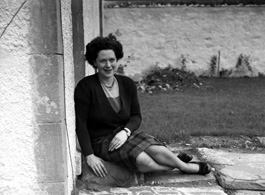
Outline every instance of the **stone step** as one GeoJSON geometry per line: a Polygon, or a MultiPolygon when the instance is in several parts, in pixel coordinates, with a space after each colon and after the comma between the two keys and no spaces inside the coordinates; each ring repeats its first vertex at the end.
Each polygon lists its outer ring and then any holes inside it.
{"type": "Polygon", "coordinates": [[[178,170],[172,170],[174,171],[162,172],[149,174],[145,174],[144,179],[144,183],[147,185],[164,185],[169,186],[167,185],[174,186],[184,186],[192,184],[193,185],[212,185],[216,183],[216,179],[213,173],[208,174],[206,175],[188,174],[184,174],[182,173],[178,170]]]}
{"type": "Polygon", "coordinates": [[[223,189],[218,186],[212,187],[202,187],[190,188],[192,187],[186,188],[169,187],[157,186],[138,186],[140,187],[120,188],[112,188],[108,191],[94,192],[83,190],[79,192],[79,195],[130,195],[179,195],[227,195],[227,193],[225,193],[223,189]]]}
{"type": "MultiPolygon", "coordinates": [[[[265,154],[251,153],[243,153],[220,149],[198,148],[197,154],[192,150],[188,148],[185,152],[192,154],[194,157],[193,161],[199,161],[196,155],[199,155],[202,160],[210,163],[215,169],[215,171],[209,174],[204,176],[193,174],[183,174],[177,169],[172,171],[148,174],[137,175],[121,167],[105,162],[105,164],[110,172],[106,178],[100,178],[95,176],[87,166],[87,165],[83,163],[83,171],[82,184],[79,188],[79,195],[94,194],[101,195],[112,194],[175,194],[184,195],[188,194],[195,195],[195,194],[212,195],[226,194],[223,190],[230,190],[235,195],[265,195],[265,154]],[[216,176],[218,180],[218,184],[216,180],[216,176]]],[[[177,154],[178,153],[184,150],[171,146],[170,149],[177,154]]]]}
{"type": "MultiPolygon", "coordinates": [[[[148,185],[153,186],[155,185],[176,187],[199,186],[211,186],[216,185],[216,180],[213,173],[204,176],[195,174],[185,174],[181,173],[178,169],[171,171],[165,172],[161,172],[149,174],[143,174],[137,175],[132,172],[127,170],[123,168],[108,162],[104,162],[105,166],[109,172],[105,178],[101,178],[94,175],[92,171],[88,167],[84,161],[82,164],[82,176],[78,182],[78,189],[81,190],[102,191],[107,190],[112,187],[128,187],[144,185],[148,185]]],[[[189,147],[183,148],[172,146],[168,146],[170,150],[177,154],[181,151],[193,155],[193,161],[199,161],[199,160],[193,150],[189,147]]]]}

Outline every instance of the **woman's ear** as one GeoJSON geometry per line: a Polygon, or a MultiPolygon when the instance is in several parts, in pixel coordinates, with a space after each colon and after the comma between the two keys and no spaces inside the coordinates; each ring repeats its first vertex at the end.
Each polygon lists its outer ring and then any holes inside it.
{"type": "Polygon", "coordinates": [[[93,62],[93,66],[96,67],[97,67],[95,59],[93,62]]]}

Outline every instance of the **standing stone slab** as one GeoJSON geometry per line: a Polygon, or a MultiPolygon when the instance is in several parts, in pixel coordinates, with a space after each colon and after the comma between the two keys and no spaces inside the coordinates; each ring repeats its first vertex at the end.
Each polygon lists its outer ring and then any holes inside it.
{"type": "Polygon", "coordinates": [[[203,148],[197,149],[201,154],[203,158],[215,165],[222,165],[219,169],[217,173],[217,178],[221,186],[227,189],[240,190],[258,190],[265,191],[265,154],[239,153],[222,151],[222,150],[203,148]]]}
{"type": "Polygon", "coordinates": [[[30,19],[31,24],[30,29],[29,41],[32,49],[31,54],[47,54],[58,55],[56,54],[63,55],[62,29],[61,22],[60,0],[48,0],[46,1],[30,1],[31,4],[30,11],[32,15],[30,19]]]}
{"type": "Polygon", "coordinates": [[[47,189],[57,189],[57,184],[60,190],[61,188],[60,183],[63,183],[66,175],[66,169],[64,165],[65,161],[65,157],[63,155],[65,151],[64,143],[63,138],[63,130],[64,126],[59,123],[46,124],[39,124],[38,128],[39,130],[39,135],[36,141],[35,151],[36,165],[37,170],[38,174],[38,182],[42,184],[47,183],[47,189]],[[56,185],[52,185],[52,183],[55,184],[56,185]]]}
{"type": "Polygon", "coordinates": [[[37,180],[41,188],[42,192],[36,194],[62,195],[67,193],[70,189],[71,184],[67,174],[71,172],[70,167],[68,173],[67,158],[67,152],[65,118],[64,67],[64,59],[62,33],[61,1],[57,0],[37,1],[31,0],[25,2],[25,7],[28,7],[30,14],[28,18],[29,24],[27,38],[30,49],[29,52],[30,57],[29,61],[31,69],[32,103],[35,116],[32,120],[34,120],[36,129],[34,133],[36,141],[36,145],[34,149],[36,162],[37,176],[37,180]]]}
{"type": "Polygon", "coordinates": [[[81,186],[80,184],[80,189],[83,189],[93,191],[101,191],[110,189],[112,187],[129,187],[134,186],[138,184],[138,180],[136,175],[134,172],[130,171],[124,167],[118,166],[112,163],[104,161],[104,164],[108,172],[108,173],[105,178],[98,177],[93,173],[91,169],[87,166],[85,162],[82,163],[82,175],[80,180],[81,186]]]}
{"type": "Polygon", "coordinates": [[[34,82],[33,80],[35,94],[34,95],[34,107],[36,118],[36,122],[41,124],[46,123],[60,123],[63,121],[64,113],[64,93],[63,84],[64,86],[63,79],[63,56],[59,55],[31,55],[30,62],[34,68],[33,69],[32,77],[34,78],[34,82]]]}

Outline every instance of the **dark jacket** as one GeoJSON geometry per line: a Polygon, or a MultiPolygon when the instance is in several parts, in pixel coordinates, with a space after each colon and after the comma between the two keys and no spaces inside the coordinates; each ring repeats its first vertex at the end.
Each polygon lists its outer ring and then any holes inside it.
{"type": "Polygon", "coordinates": [[[135,84],[133,80],[128,77],[119,75],[115,75],[118,82],[121,102],[121,109],[117,114],[113,109],[106,96],[101,86],[97,73],[86,77],[81,80],[76,87],[74,97],[75,103],[76,125],[76,131],[77,135],[83,155],[87,156],[94,153],[92,148],[91,141],[100,137],[108,135],[112,133],[116,129],[120,127],[121,129],[125,127],[129,128],[133,132],[139,128],[142,119],[141,116],[139,103],[137,93],[137,89],[135,84]]]}

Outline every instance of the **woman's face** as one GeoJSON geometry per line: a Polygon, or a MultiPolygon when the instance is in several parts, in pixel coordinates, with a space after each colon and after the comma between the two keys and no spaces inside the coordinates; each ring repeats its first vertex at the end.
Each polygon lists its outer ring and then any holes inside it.
{"type": "Polygon", "coordinates": [[[110,50],[102,50],[98,53],[98,57],[97,58],[94,62],[94,65],[97,67],[99,75],[100,76],[104,79],[109,79],[107,78],[113,77],[116,70],[117,64],[117,60],[115,54],[113,50],[109,49],[110,50]]]}

